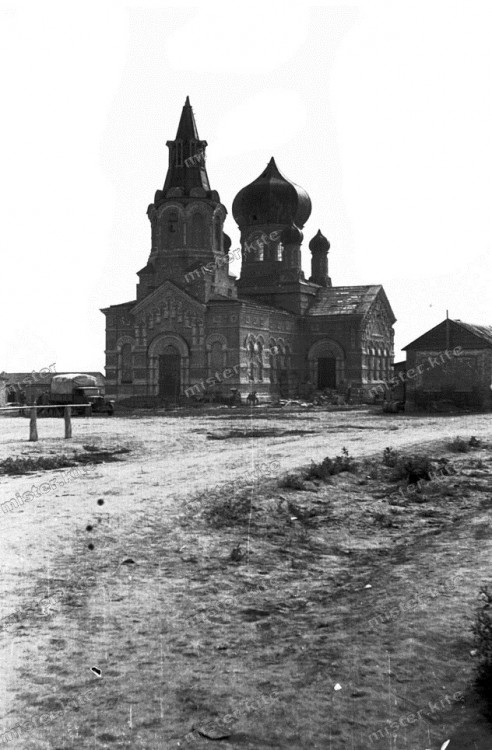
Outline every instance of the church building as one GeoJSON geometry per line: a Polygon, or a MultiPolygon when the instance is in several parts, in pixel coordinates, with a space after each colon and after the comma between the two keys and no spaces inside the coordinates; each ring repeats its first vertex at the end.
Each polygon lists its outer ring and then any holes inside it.
{"type": "Polygon", "coordinates": [[[200,140],[190,102],[186,99],[175,139],[167,142],[170,163],[162,190],[158,190],[147,212],[151,226],[151,250],[146,264],[138,273],[136,299],[102,309],[106,317],[106,394],[119,400],[175,401],[212,394],[226,398],[237,389],[243,398],[254,391],[260,400],[304,396],[315,390],[330,389],[344,395],[350,386],[352,400],[364,401],[374,384],[392,378],[394,316],[382,285],[334,286],[328,272],[329,242],[319,229],[310,240],[311,276],[306,279],[301,266],[303,230],[312,210],[307,192],[281,174],[273,157],[258,178],[237,193],[231,210],[240,231],[241,247],[231,253],[231,241],[223,229],[227,211],[216,190],[210,187],[205,164],[207,141],[200,140]],[[235,252],[241,259],[240,279],[229,274],[229,263],[235,252]]]}

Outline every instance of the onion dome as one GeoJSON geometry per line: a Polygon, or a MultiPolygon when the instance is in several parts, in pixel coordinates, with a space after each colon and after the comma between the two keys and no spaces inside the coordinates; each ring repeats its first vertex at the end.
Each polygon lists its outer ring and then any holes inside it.
{"type": "Polygon", "coordinates": [[[280,224],[295,225],[302,228],[311,214],[311,201],[306,191],[282,175],[276,165],[273,156],[261,176],[238,192],[234,200],[232,210],[234,218],[240,228],[257,224],[280,224]]]}
{"type": "Polygon", "coordinates": [[[293,225],[294,226],[287,227],[283,230],[280,236],[280,240],[284,246],[289,245],[300,245],[303,240],[303,234],[297,226],[293,225]]]}
{"type": "Polygon", "coordinates": [[[329,252],[330,244],[328,240],[321,232],[321,230],[318,230],[317,234],[313,237],[309,243],[309,247],[311,252],[318,253],[322,252],[325,253],[329,252]]]}
{"type": "Polygon", "coordinates": [[[228,254],[229,251],[232,243],[231,238],[225,233],[223,233],[223,248],[224,254],[228,254]]]}

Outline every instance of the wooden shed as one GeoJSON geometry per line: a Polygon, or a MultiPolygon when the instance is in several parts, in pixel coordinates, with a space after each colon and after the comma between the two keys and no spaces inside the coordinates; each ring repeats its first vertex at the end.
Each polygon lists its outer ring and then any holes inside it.
{"type": "Polygon", "coordinates": [[[423,408],[440,409],[448,407],[457,407],[484,410],[492,409],[492,326],[471,324],[457,319],[446,319],[403,348],[407,352],[406,383],[406,410],[423,408]]]}

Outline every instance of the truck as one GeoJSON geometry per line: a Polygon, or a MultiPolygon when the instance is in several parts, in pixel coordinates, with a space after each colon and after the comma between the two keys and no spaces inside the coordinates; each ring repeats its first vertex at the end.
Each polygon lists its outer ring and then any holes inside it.
{"type": "Polygon", "coordinates": [[[105,413],[111,417],[114,412],[114,401],[105,397],[102,389],[97,383],[96,377],[87,374],[77,373],[62,374],[52,377],[49,393],[43,394],[38,398],[37,404],[55,404],[60,408],[53,411],[63,413],[63,405],[73,405],[72,413],[84,414],[90,405],[92,413],[105,413]]]}

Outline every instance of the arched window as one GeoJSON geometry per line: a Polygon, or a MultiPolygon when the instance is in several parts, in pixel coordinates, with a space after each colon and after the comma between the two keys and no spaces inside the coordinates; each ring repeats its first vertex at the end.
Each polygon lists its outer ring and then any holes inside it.
{"type": "Polygon", "coordinates": [[[263,345],[260,340],[259,342],[258,340],[257,346],[258,352],[257,351],[258,369],[258,380],[261,381],[263,380],[263,345]]]}
{"type": "Polygon", "coordinates": [[[121,383],[133,383],[133,358],[132,347],[130,343],[126,343],[121,346],[120,354],[121,358],[121,383]]]}
{"type": "Polygon", "coordinates": [[[285,369],[285,349],[282,341],[282,343],[278,345],[278,361],[279,369],[281,370],[285,369]]]}
{"type": "Polygon", "coordinates": [[[175,142],[175,166],[183,166],[183,143],[180,139],[175,142]]]}
{"type": "Polygon", "coordinates": [[[201,213],[195,212],[192,217],[191,226],[191,247],[201,247],[205,246],[205,221],[203,216],[201,213]]]}
{"type": "Polygon", "coordinates": [[[372,349],[369,350],[368,367],[368,378],[371,382],[375,380],[375,351],[372,349]]]}
{"type": "Polygon", "coordinates": [[[379,371],[378,376],[379,380],[384,380],[385,378],[385,361],[384,352],[380,350],[379,355],[379,371]]]}
{"type": "Polygon", "coordinates": [[[210,358],[211,374],[213,374],[217,371],[221,371],[224,365],[223,352],[223,348],[221,342],[216,342],[211,345],[210,358]]]}
{"type": "Polygon", "coordinates": [[[254,382],[255,378],[255,368],[256,370],[255,363],[255,344],[251,339],[248,344],[248,348],[249,370],[249,380],[254,382]]]}
{"type": "Polygon", "coordinates": [[[215,247],[215,249],[221,251],[222,249],[222,231],[221,220],[219,216],[216,216],[214,222],[215,247]]]}
{"type": "Polygon", "coordinates": [[[292,366],[291,357],[291,350],[289,345],[285,345],[285,368],[289,370],[290,370],[292,366]]]}
{"type": "Polygon", "coordinates": [[[274,339],[270,339],[269,343],[269,347],[270,355],[269,353],[270,375],[270,383],[278,383],[278,349],[274,339]]]}
{"type": "Polygon", "coordinates": [[[176,248],[179,244],[179,219],[177,211],[170,211],[166,216],[166,225],[165,225],[167,240],[167,246],[171,248],[176,248]]]}

